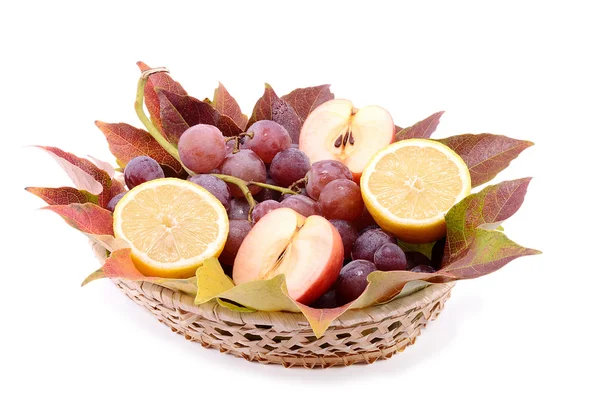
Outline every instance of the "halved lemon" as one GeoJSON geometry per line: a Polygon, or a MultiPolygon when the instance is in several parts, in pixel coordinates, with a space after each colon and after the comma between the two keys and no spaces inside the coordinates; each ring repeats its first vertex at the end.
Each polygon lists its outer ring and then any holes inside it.
{"type": "Polygon", "coordinates": [[[191,182],[173,178],[151,180],[130,190],[118,203],[114,212],[114,229],[115,237],[124,239],[130,244],[132,251],[132,258],[139,271],[145,275],[169,278],[185,278],[193,276],[196,270],[207,258],[216,257],[221,253],[226,241],[229,227],[227,213],[221,202],[205,189],[191,182]]]}
{"type": "Polygon", "coordinates": [[[411,243],[427,243],[441,238],[445,235],[446,227],[444,217],[450,208],[469,194],[471,189],[471,182],[468,168],[460,156],[448,147],[436,141],[424,139],[410,139],[394,143],[379,151],[368,163],[363,172],[361,179],[361,191],[366,207],[377,223],[385,230],[393,234],[401,240],[411,243]]]}

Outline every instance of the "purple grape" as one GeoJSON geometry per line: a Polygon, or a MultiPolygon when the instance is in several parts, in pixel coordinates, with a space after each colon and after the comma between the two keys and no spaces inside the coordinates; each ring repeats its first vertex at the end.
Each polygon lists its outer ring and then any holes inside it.
{"type": "Polygon", "coordinates": [[[160,165],[153,159],[147,156],[139,156],[130,160],[127,164],[124,171],[124,179],[128,188],[131,189],[143,183],[156,179],[165,178],[164,172],[160,165]]]}
{"type": "Polygon", "coordinates": [[[253,223],[257,222],[264,216],[270,212],[278,208],[282,208],[282,204],[276,201],[272,200],[267,200],[257,204],[254,208],[251,214],[252,219],[253,223]]]}
{"type": "Polygon", "coordinates": [[[305,177],[306,174],[310,168],[310,161],[306,154],[300,150],[295,148],[289,148],[277,154],[273,159],[270,166],[270,173],[272,178],[279,186],[288,187],[293,183],[305,177]]]}
{"type": "MultiPolygon", "coordinates": [[[[241,150],[238,152],[227,155],[219,168],[222,174],[236,177],[246,181],[252,181],[266,183],[266,167],[262,160],[251,150],[241,150]]],[[[243,193],[236,185],[228,183],[231,193],[235,197],[244,197],[243,193]]],[[[249,190],[254,195],[261,191],[261,187],[254,185],[250,185],[249,190]]]]}
{"type": "Polygon", "coordinates": [[[376,267],[372,262],[364,260],[356,260],[349,263],[342,268],[335,286],[335,288],[337,295],[338,304],[342,305],[357,299],[365,290],[368,284],[367,278],[370,273],[376,271],[376,267]]]}
{"type": "Polygon", "coordinates": [[[371,226],[377,226],[376,223],[373,218],[370,214],[368,210],[364,207],[360,217],[353,221],[353,225],[354,225],[358,232],[360,232],[367,228],[371,226]]]}
{"type": "Polygon", "coordinates": [[[306,187],[308,195],[315,200],[319,200],[320,194],[326,185],[336,179],[345,179],[352,180],[353,176],[349,169],[345,165],[338,161],[334,160],[321,160],[312,164],[307,174],[307,179],[308,181],[306,187]]]}
{"type": "Polygon", "coordinates": [[[325,309],[336,308],[337,304],[336,293],[335,288],[331,288],[326,292],[311,305],[312,308],[325,309]]]}
{"type": "Polygon", "coordinates": [[[233,198],[230,202],[230,207],[228,212],[228,216],[230,220],[247,220],[250,206],[245,198],[233,198]]]}
{"type": "MultiPolygon", "coordinates": [[[[257,202],[262,202],[268,200],[272,200],[279,201],[281,197],[281,192],[280,192],[276,190],[265,188],[263,188],[259,193],[254,196],[254,197],[257,202]]],[[[275,182],[268,176],[267,175],[266,183],[272,185],[277,186],[275,182]]]]}
{"type": "Polygon", "coordinates": [[[189,169],[196,173],[207,173],[220,165],[223,161],[227,153],[225,142],[222,132],[215,126],[203,124],[199,124],[190,127],[184,131],[179,140],[178,145],[179,155],[183,164],[189,169]]]}
{"type": "Polygon", "coordinates": [[[350,259],[351,257],[352,246],[358,237],[356,230],[348,221],[340,220],[330,220],[330,222],[338,231],[342,239],[343,244],[344,248],[344,259],[350,259]]]}
{"type": "Polygon", "coordinates": [[[244,138],[242,148],[252,150],[266,163],[271,163],[276,154],[290,147],[292,140],[287,131],[284,127],[273,121],[267,120],[260,120],[251,125],[247,130],[247,134],[252,135],[244,138]]]}
{"type": "Polygon", "coordinates": [[[230,208],[230,204],[231,196],[230,191],[226,183],[220,179],[212,175],[206,174],[201,174],[190,177],[188,180],[202,187],[208,191],[218,199],[223,205],[228,212],[230,208]]]}
{"type": "Polygon", "coordinates": [[[374,263],[377,269],[381,271],[388,271],[405,270],[407,266],[406,257],[404,252],[397,244],[387,243],[378,248],[374,255],[374,263]]]}
{"type": "Polygon", "coordinates": [[[302,195],[293,195],[286,198],[280,203],[281,207],[285,207],[290,208],[294,210],[304,216],[307,217],[311,215],[321,215],[321,212],[319,204],[310,198],[306,196],[302,195]]]}
{"type": "Polygon", "coordinates": [[[119,201],[125,194],[125,192],[115,195],[110,201],[109,201],[106,207],[110,212],[114,212],[114,210],[116,206],[119,201]]]}
{"type": "Polygon", "coordinates": [[[419,265],[409,270],[412,272],[423,273],[434,273],[436,272],[435,269],[428,265],[419,265]]]}
{"type": "Polygon", "coordinates": [[[242,242],[250,231],[252,226],[248,220],[229,220],[229,233],[225,245],[221,254],[219,257],[219,261],[225,264],[233,265],[236,256],[242,242]]]}
{"type": "Polygon", "coordinates": [[[352,221],[360,217],[364,206],[360,188],[354,181],[345,179],[337,179],[328,183],[322,190],[318,201],[321,207],[323,216],[328,219],[339,219],[348,221],[352,221]]]}
{"type": "Polygon", "coordinates": [[[353,246],[352,253],[352,260],[367,260],[373,263],[375,252],[383,245],[387,243],[391,243],[395,244],[395,239],[379,228],[371,229],[359,235],[353,246]]]}
{"type": "Polygon", "coordinates": [[[431,266],[438,271],[441,267],[444,254],[444,250],[446,241],[445,237],[437,241],[436,241],[432,249],[431,266]]]}
{"type": "Polygon", "coordinates": [[[407,265],[406,269],[411,270],[416,266],[425,265],[430,265],[431,263],[430,259],[422,253],[413,251],[406,251],[405,254],[407,265]]]}

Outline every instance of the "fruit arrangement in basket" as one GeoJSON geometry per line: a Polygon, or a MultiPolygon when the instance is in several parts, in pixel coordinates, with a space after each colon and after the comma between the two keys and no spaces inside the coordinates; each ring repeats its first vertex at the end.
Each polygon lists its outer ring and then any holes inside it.
{"type": "Polygon", "coordinates": [[[347,313],[407,299],[429,287],[463,279],[471,279],[494,272],[515,258],[540,253],[512,242],[500,225],[522,205],[531,178],[504,181],[470,194],[473,189],[491,180],[532,143],[495,134],[463,134],[442,139],[430,139],[442,116],[441,111],[404,129],[396,126],[390,113],[378,105],[358,108],[349,100],[335,99],[328,85],[297,89],[281,97],[267,84],[249,119],[221,83],[210,100],[193,98],[162,67],[153,69],[140,62],[141,75],[134,108],[145,130],[125,123],[96,122],[116,159],[117,168],[103,161],[80,158],[57,148],[40,146],[62,166],[77,187],[25,188],[48,203],[47,207],[102,248],[103,266],[85,279],[84,284],[101,278],[165,288],[188,298],[196,306],[208,305],[235,313],[297,313],[308,323],[315,341],[347,313]]]}

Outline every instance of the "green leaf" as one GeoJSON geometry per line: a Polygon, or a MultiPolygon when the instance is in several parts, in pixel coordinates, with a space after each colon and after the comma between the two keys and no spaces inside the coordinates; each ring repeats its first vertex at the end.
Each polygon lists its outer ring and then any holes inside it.
{"type": "Polygon", "coordinates": [[[494,229],[518,210],[522,204],[531,178],[523,178],[515,180],[502,182],[496,185],[490,185],[479,192],[468,196],[449,210],[446,216],[447,236],[442,266],[446,266],[462,256],[475,238],[475,233],[478,228],[494,229]]]}
{"type": "Polygon", "coordinates": [[[249,121],[247,128],[255,122],[259,120],[271,120],[283,126],[288,131],[293,143],[298,143],[302,123],[300,118],[292,106],[282,99],[278,97],[274,90],[269,84],[265,84],[265,89],[262,97],[257,102],[254,107],[253,112],[249,121]]]}
{"type": "Polygon", "coordinates": [[[436,243],[434,242],[422,244],[414,244],[403,242],[397,239],[397,242],[404,252],[418,252],[427,256],[431,260],[433,247],[436,243]]]}
{"type": "Polygon", "coordinates": [[[502,232],[478,228],[475,231],[468,247],[461,257],[443,267],[441,272],[456,279],[473,279],[490,273],[499,269],[514,259],[524,256],[541,254],[540,251],[523,247],[508,239],[502,232]]]}
{"type": "Polygon", "coordinates": [[[100,269],[92,273],[82,282],[82,287],[93,281],[104,278],[118,278],[136,281],[143,281],[155,284],[193,296],[195,296],[197,290],[195,277],[184,279],[173,279],[157,277],[147,277],[140,273],[136,268],[131,258],[131,248],[124,248],[112,252],[100,269]]]}
{"type": "Polygon", "coordinates": [[[443,115],[444,111],[440,111],[420,121],[409,127],[403,129],[396,133],[395,141],[417,138],[426,139],[430,137],[436,129],[440,121],[441,116],[443,115]]]}
{"type": "Polygon", "coordinates": [[[66,205],[74,203],[91,203],[98,204],[98,196],[90,193],[84,190],[80,190],[70,187],[49,188],[33,187],[27,187],[25,190],[39,197],[50,205],[66,205]]]}
{"type": "Polygon", "coordinates": [[[438,140],[456,152],[465,162],[469,169],[472,187],[476,187],[493,179],[499,172],[503,170],[524,150],[534,144],[529,141],[519,140],[500,135],[496,135],[487,133],[481,134],[466,134],[454,136],[438,140]]]}

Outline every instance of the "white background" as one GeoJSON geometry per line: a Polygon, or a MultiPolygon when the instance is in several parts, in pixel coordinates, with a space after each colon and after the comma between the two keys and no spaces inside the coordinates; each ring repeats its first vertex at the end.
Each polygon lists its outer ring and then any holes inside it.
{"type": "Polygon", "coordinates": [[[597,398],[598,348],[598,203],[600,79],[598,15],[591,2],[546,2],[400,3],[369,0],[360,2],[188,2],[102,2],[24,1],[0,6],[2,182],[1,329],[1,398],[170,399],[272,398],[293,399],[443,398],[481,399],[562,396],[579,399],[597,398]],[[27,186],[55,186],[71,184],[57,165],[45,154],[26,145],[53,145],[74,153],[113,160],[102,135],[93,121],[138,123],[133,108],[139,59],[153,66],[167,66],[190,94],[203,99],[222,81],[248,114],[268,81],[280,96],[297,87],[329,83],[337,97],[352,99],[356,105],[379,104],[390,111],[398,125],[407,126],[439,110],[447,110],[434,138],[463,133],[491,132],[536,142],[534,147],[525,151],[499,179],[534,176],[523,208],[505,226],[509,237],[521,244],[542,250],[544,255],[515,260],[504,269],[484,278],[459,283],[440,318],[426,329],[415,345],[392,359],[367,366],[309,371],[259,365],[210,351],[173,334],[119,292],[109,281],[99,281],[81,289],[78,284],[97,266],[85,238],[52,213],[38,210],[44,203],[22,189],[27,186]]]}

